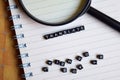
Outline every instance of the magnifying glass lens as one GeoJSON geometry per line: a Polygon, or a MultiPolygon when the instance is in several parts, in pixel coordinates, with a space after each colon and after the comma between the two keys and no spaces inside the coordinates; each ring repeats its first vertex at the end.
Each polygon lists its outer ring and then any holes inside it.
{"type": "Polygon", "coordinates": [[[68,22],[72,20],[79,15],[83,7],[85,2],[87,1],[85,0],[21,0],[21,2],[22,6],[27,14],[35,20],[42,23],[51,24],[59,24],[68,22]]]}

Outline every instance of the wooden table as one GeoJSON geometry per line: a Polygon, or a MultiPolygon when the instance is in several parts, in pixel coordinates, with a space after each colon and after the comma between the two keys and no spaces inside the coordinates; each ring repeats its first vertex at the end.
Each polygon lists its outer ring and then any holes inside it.
{"type": "Polygon", "coordinates": [[[9,14],[8,14],[9,12],[6,7],[7,3],[5,3],[5,0],[0,0],[0,80],[24,80],[22,79],[21,78],[21,73],[22,69],[21,71],[19,67],[18,68],[19,62],[17,56],[19,53],[20,52],[16,49],[15,49],[14,45],[15,47],[16,41],[11,37],[14,35],[14,31],[11,31],[10,28],[12,25],[8,18],[9,14]]]}

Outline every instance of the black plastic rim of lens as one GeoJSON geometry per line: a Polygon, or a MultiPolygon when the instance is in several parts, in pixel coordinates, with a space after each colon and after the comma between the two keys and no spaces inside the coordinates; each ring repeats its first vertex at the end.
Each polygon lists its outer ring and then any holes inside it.
{"type": "Polygon", "coordinates": [[[58,26],[65,25],[72,22],[73,21],[87,12],[90,7],[91,1],[92,0],[86,0],[86,3],[85,3],[83,8],[82,9],[78,14],[79,15],[77,15],[71,19],[60,23],[54,23],[56,24],[52,23],[48,23],[40,20],[32,15],[25,7],[22,1],[23,0],[18,0],[20,5],[21,5],[23,11],[31,18],[37,22],[43,24],[43,25],[52,26],[58,26]]]}

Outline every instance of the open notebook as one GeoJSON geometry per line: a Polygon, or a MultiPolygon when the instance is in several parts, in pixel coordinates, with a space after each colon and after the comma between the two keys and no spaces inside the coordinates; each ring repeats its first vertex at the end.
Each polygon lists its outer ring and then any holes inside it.
{"type": "MultiPolygon", "coordinates": [[[[69,24],[63,26],[57,27],[51,27],[40,24],[34,21],[27,16],[19,7],[15,2],[14,0],[8,0],[9,2],[10,7],[13,21],[14,25],[13,27],[15,30],[18,43],[18,48],[19,48],[22,61],[24,69],[24,77],[28,80],[120,80],[120,34],[116,31],[115,31],[108,26],[96,19],[86,13],[85,15],[79,18],[75,21],[69,24]],[[54,32],[62,30],[77,27],[82,25],[86,26],[85,27],[85,30],[80,32],[75,33],[66,35],[51,39],[47,40],[43,39],[43,35],[54,32]],[[53,64],[52,66],[48,66],[44,61],[49,60],[58,59],[63,61],[67,58],[69,58],[74,60],[74,61],[75,62],[70,65],[67,64],[64,66],[68,68],[68,72],[67,73],[63,73],[58,70],[62,67],[53,64]],[[74,68],[77,63],[79,62],[73,59],[77,55],[81,55],[83,51],[88,51],[90,55],[89,57],[83,59],[80,63],[84,66],[83,70],[77,72],[77,74],[73,74],[69,72],[70,68],[74,68]],[[104,54],[104,59],[102,60],[98,60],[98,65],[92,65],[88,62],[93,59],[96,59],[96,54],[104,54]],[[47,67],[45,66],[49,67],[49,72],[44,72],[40,69],[43,67],[47,67]]],[[[120,9],[119,11],[120,6],[119,4],[120,0],[93,0],[92,2],[92,6],[105,13],[119,21],[120,21],[120,9]]]]}

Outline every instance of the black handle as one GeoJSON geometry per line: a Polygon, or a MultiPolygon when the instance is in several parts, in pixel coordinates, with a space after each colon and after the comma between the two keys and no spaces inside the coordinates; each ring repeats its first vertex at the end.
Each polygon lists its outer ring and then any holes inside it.
{"type": "Polygon", "coordinates": [[[103,13],[92,7],[90,7],[90,8],[87,13],[88,13],[94,17],[100,20],[108,25],[112,28],[120,32],[120,22],[119,22],[116,20],[110,17],[103,13]]]}

